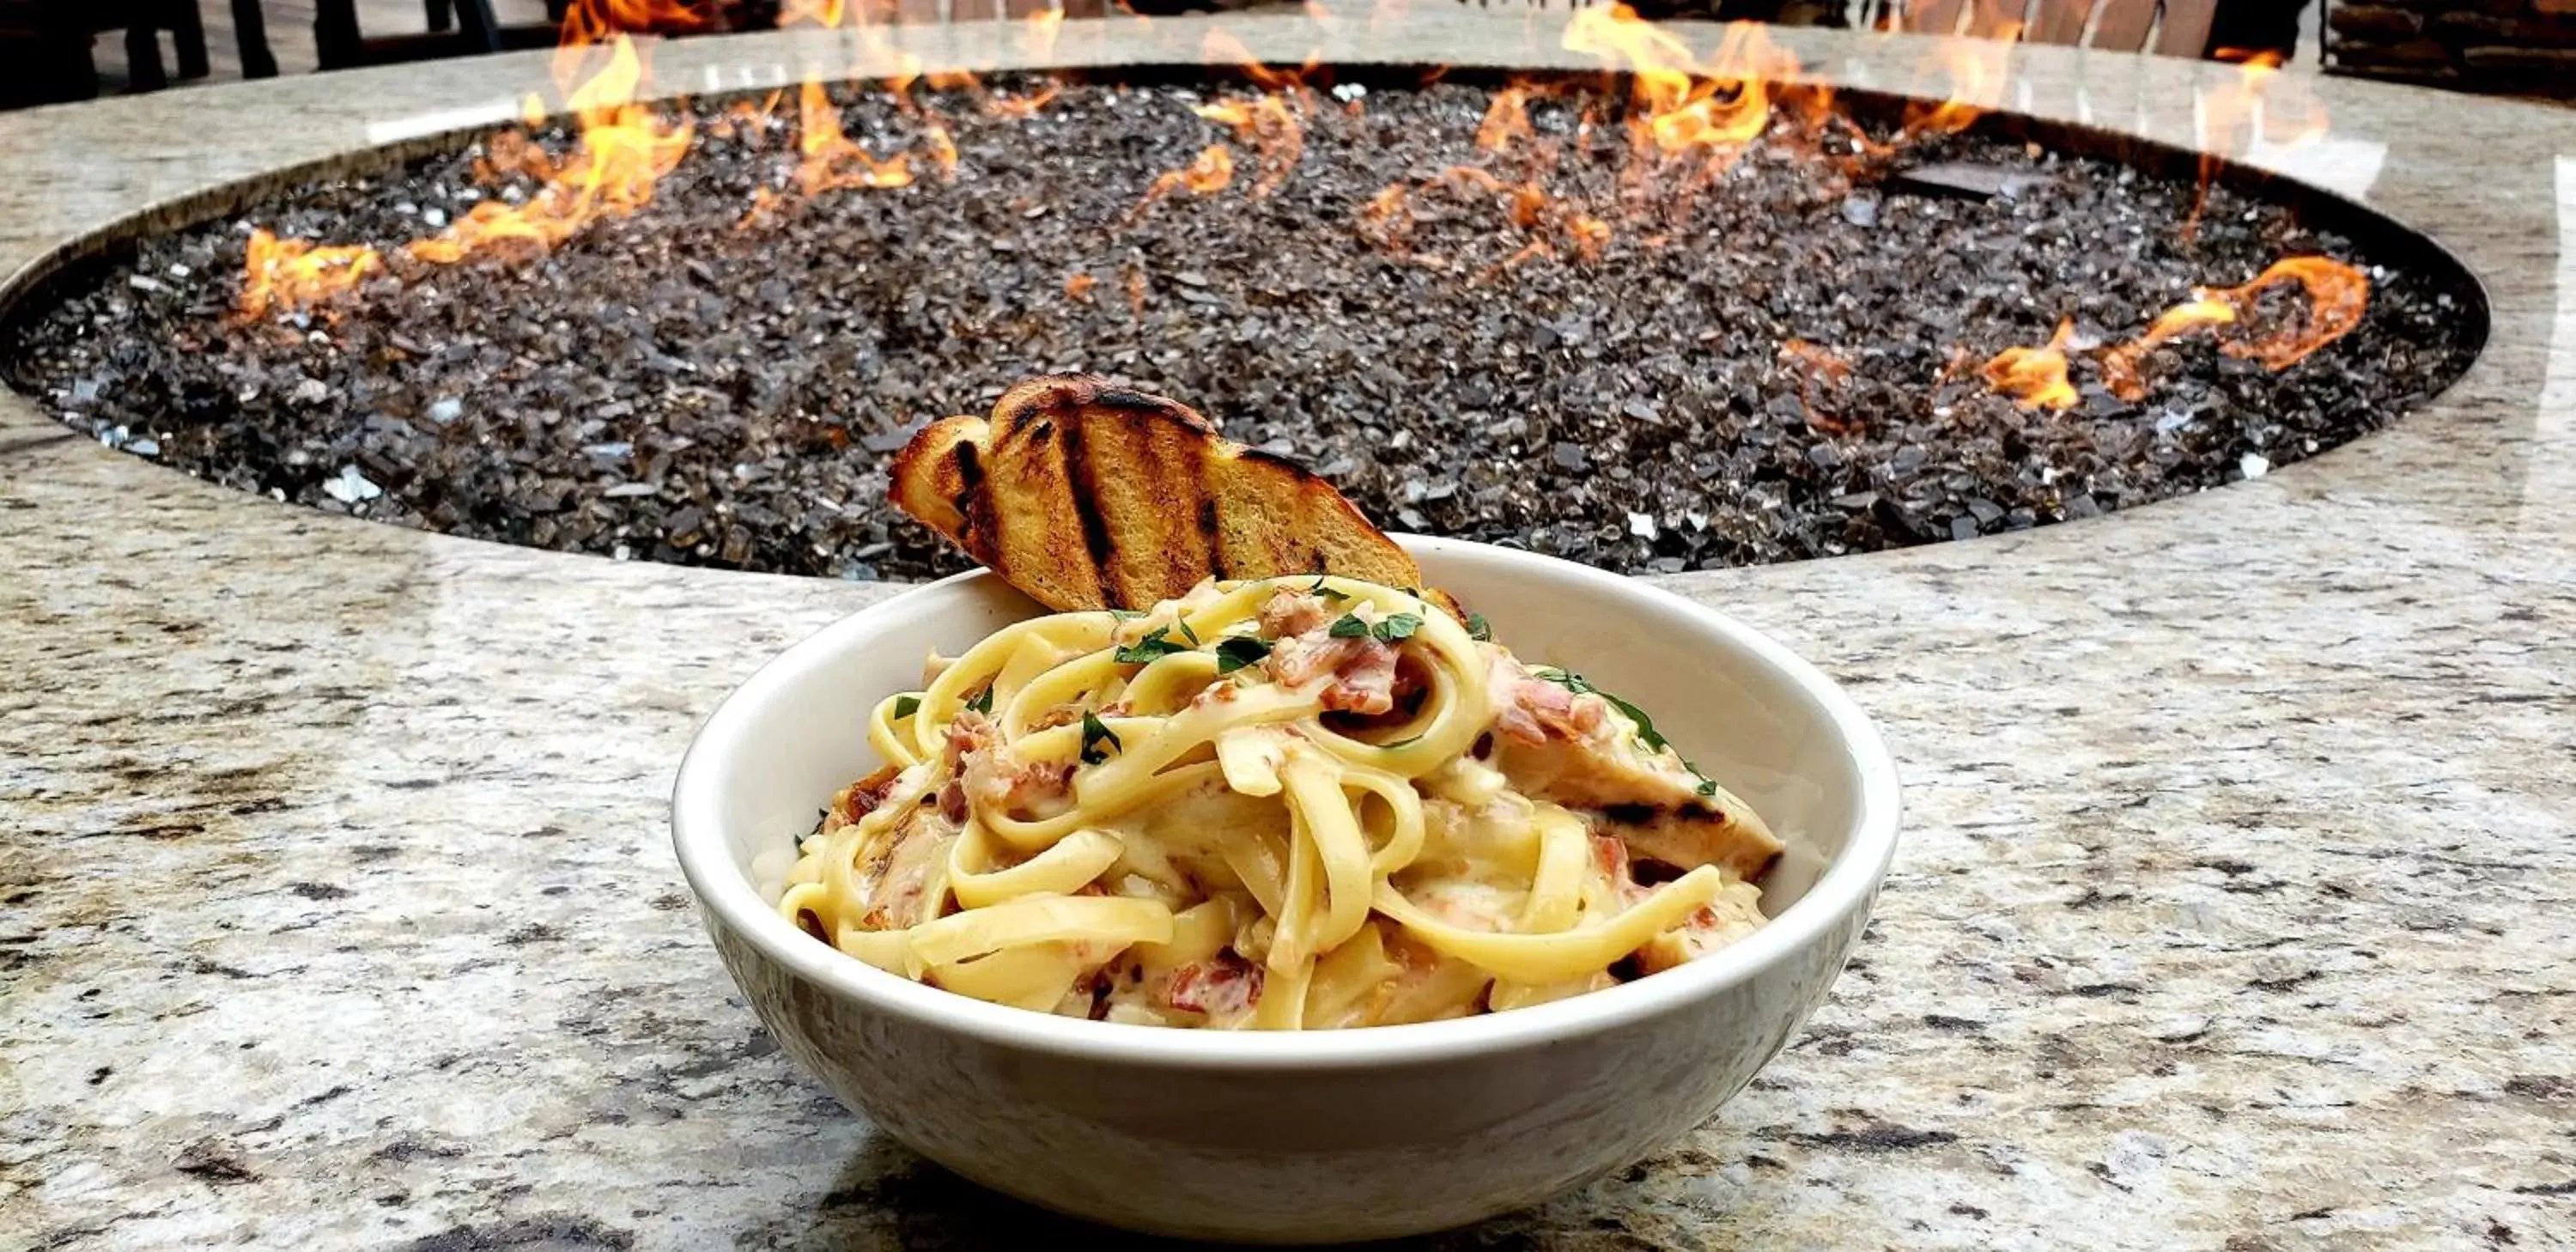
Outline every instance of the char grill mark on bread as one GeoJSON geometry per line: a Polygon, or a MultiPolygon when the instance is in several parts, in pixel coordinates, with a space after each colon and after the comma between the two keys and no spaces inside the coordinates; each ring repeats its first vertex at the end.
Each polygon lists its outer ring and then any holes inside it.
{"type": "Polygon", "coordinates": [[[1324,480],[1293,463],[1225,441],[1206,418],[1178,403],[1079,374],[1033,378],[1005,393],[988,419],[952,416],[923,429],[894,461],[890,500],[1031,596],[1054,609],[1139,608],[1179,596],[1205,578],[1242,579],[1324,571],[1394,586],[1417,586],[1420,574],[1409,557],[1324,480]]]}

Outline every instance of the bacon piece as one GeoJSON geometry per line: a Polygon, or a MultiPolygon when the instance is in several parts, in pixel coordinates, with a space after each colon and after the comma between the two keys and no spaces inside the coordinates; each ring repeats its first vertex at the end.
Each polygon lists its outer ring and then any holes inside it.
{"type": "Polygon", "coordinates": [[[1330,680],[1319,696],[1324,709],[1374,716],[1393,710],[1398,653],[1392,646],[1369,637],[1337,638],[1312,633],[1295,637],[1275,650],[1267,663],[1274,677],[1284,685],[1299,687],[1329,676],[1330,680]]]}
{"type": "Polygon", "coordinates": [[[1319,597],[1283,588],[1275,593],[1258,612],[1258,621],[1263,634],[1273,639],[1284,639],[1307,634],[1328,626],[1335,616],[1319,597]]]}
{"type": "Polygon", "coordinates": [[[853,824],[882,805],[895,783],[900,771],[890,763],[846,788],[834,798],[832,809],[839,825],[853,824]]]}
{"type": "Polygon", "coordinates": [[[1259,1004],[1265,977],[1264,969],[1226,951],[1210,961],[1187,964],[1172,972],[1166,997],[1172,1007],[1213,1017],[1230,1016],[1244,1012],[1259,1004]]]}
{"type": "Polygon", "coordinates": [[[1595,735],[1607,719],[1609,704],[1596,694],[1577,694],[1564,685],[1532,676],[1518,661],[1497,651],[1489,662],[1489,689],[1496,706],[1496,728],[1518,742],[1539,746],[1553,738],[1580,739],[1595,735]]]}
{"type": "Polygon", "coordinates": [[[1030,814],[1061,802],[1070,793],[1071,762],[1016,762],[997,749],[998,731],[990,720],[970,710],[962,713],[948,725],[943,757],[944,771],[949,780],[939,793],[939,811],[953,823],[963,824],[971,808],[979,807],[1017,814],[1030,814]]]}

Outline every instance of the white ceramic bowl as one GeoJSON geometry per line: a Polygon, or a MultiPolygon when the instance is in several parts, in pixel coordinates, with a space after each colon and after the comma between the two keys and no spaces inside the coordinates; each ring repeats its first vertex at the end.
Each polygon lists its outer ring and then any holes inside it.
{"type": "Polygon", "coordinates": [[[760,887],[835,790],[875,767],[861,730],[864,712],[886,692],[917,685],[922,657],[934,647],[951,654],[1037,607],[987,573],[951,577],[864,609],[789,649],[730,695],[701,730],[678,774],[672,814],[678,856],[726,965],[781,1045],[853,1108],[920,1153],[981,1184],[1063,1212],[1145,1232],[1260,1242],[1365,1239],[1428,1232],[1529,1205],[1624,1165],[1684,1134],[1745,1085],[1827,994],[1861,930],[1896,844],[1896,770],[1866,717],[1825,677],[1775,642],[1715,612],[1637,581],[1522,552],[1456,541],[1404,538],[1427,578],[1490,617],[1501,640],[1530,662],[1564,665],[1645,707],[1672,741],[1760,811],[1789,846],[1764,883],[1765,928],[1711,957],[1613,989],[1518,1011],[1430,1024],[1290,1034],[1197,1032],[1076,1020],[995,1006],[888,975],[818,943],[778,916],[760,887]]]}

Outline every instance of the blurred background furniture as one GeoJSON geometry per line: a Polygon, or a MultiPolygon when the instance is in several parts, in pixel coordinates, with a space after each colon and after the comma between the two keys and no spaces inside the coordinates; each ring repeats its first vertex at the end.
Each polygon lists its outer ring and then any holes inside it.
{"type": "Polygon", "coordinates": [[[94,47],[99,34],[124,31],[124,79],[133,90],[156,90],[171,82],[161,56],[160,35],[171,35],[180,80],[205,78],[210,71],[206,37],[196,0],[0,0],[0,103],[25,104],[85,99],[100,93],[101,81],[94,47]]]}
{"type": "MultiPolygon", "coordinates": [[[[2411,80],[2469,90],[2576,96],[2576,0],[1632,0],[1645,16],[1770,21],[1788,25],[1886,26],[2099,49],[2200,57],[2272,50],[2299,67],[2411,80]]],[[[158,41],[165,31],[176,45],[179,79],[253,77],[551,45],[570,0],[231,0],[203,11],[189,0],[0,0],[0,108],[119,91],[152,89],[168,82],[158,41]],[[128,38],[101,42],[95,36],[118,29],[128,38]]],[[[1149,13],[1294,7],[1300,0],[868,0],[847,0],[850,13],[957,20],[1014,17],[1057,6],[1071,18],[1103,17],[1125,7],[1149,13]]],[[[774,23],[779,0],[713,0],[712,30],[760,29],[774,23]]],[[[1610,0],[1455,0],[1480,7],[1566,10],[1610,0]]]]}
{"type": "Polygon", "coordinates": [[[2325,0],[2324,45],[2328,66],[2336,72],[2479,90],[2500,90],[2576,98],[2576,0],[2325,0]]]}

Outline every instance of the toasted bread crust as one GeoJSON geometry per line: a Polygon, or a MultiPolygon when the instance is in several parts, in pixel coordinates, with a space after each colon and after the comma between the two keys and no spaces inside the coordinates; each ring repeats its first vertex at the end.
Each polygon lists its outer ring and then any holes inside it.
{"type": "Polygon", "coordinates": [[[1418,585],[1419,573],[1410,558],[1325,481],[1297,465],[1220,439],[1208,419],[1176,402],[1081,375],[1059,375],[1021,382],[1002,397],[989,419],[951,417],[922,430],[894,461],[890,500],[1039,601],[1055,609],[1140,608],[1181,594],[1204,578],[1239,579],[1324,571],[1399,586],[1418,585]]]}

